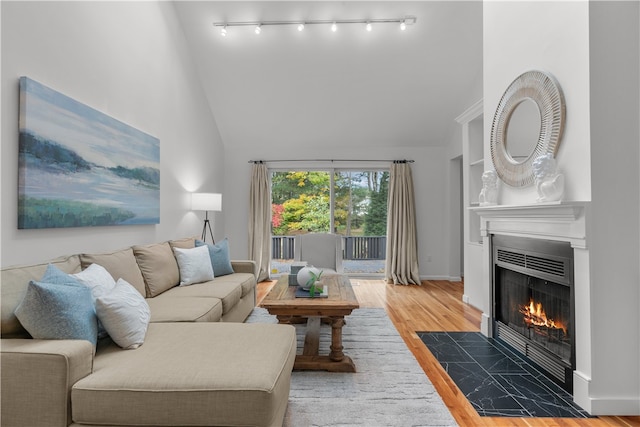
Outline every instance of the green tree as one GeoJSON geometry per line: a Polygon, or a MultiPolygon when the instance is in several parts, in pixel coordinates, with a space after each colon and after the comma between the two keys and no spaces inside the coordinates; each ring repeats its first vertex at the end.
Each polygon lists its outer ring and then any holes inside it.
{"type": "Polygon", "coordinates": [[[297,234],[307,232],[325,232],[329,231],[330,220],[329,219],[329,197],[324,195],[316,196],[311,196],[304,194],[295,199],[290,199],[283,203],[282,220],[280,226],[273,230],[275,235],[277,232],[281,234],[297,234]]]}
{"type": "Polygon", "coordinates": [[[378,191],[372,192],[370,198],[370,203],[365,217],[364,226],[364,234],[367,236],[382,236],[386,235],[388,186],[389,173],[385,171],[380,174],[380,181],[376,185],[378,191]]]}
{"type": "Polygon", "coordinates": [[[287,172],[273,172],[271,177],[272,203],[278,204],[282,204],[288,200],[297,198],[304,194],[320,194],[329,195],[330,177],[328,172],[316,171],[289,171],[287,172]]]}
{"type": "Polygon", "coordinates": [[[301,227],[300,231],[317,232],[329,232],[330,224],[330,205],[329,196],[324,195],[310,197],[307,201],[305,214],[301,222],[301,227]]]}
{"type": "Polygon", "coordinates": [[[316,171],[289,171],[287,172],[274,172],[271,177],[272,183],[272,209],[278,210],[278,219],[277,224],[273,223],[272,234],[277,235],[293,234],[311,231],[325,232],[329,231],[330,224],[329,207],[330,183],[330,176],[328,172],[316,171]],[[273,207],[282,205],[277,208],[273,207]]]}
{"type": "Polygon", "coordinates": [[[370,172],[349,172],[337,172],[334,179],[335,185],[334,192],[335,196],[334,223],[338,233],[350,236],[361,232],[359,229],[363,220],[363,213],[361,207],[363,202],[367,200],[369,193],[368,188],[362,184],[366,181],[366,175],[370,172]]]}

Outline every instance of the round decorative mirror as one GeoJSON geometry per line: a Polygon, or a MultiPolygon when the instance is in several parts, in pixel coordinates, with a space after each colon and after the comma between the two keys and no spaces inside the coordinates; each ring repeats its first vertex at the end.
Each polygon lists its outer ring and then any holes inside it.
{"type": "Polygon", "coordinates": [[[540,113],[536,102],[529,98],[524,98],[513,110],[505,131],[505,142],[506,152],[513,162],[518,163],[524,163],[533,153],[537,144],[540,132],[541,124],[540,113]]]}
{"type": "Polygon", "coordinates": [[[507,184],[516,187],[531,185],[534,181],[532,166],[533,161],[542,154],[550,153],[555,156],[563,131],[565,118],[565,107],[563,94],[555,78],[549,74],[539,71],[528,71],[517,77],[506,90],[499,103],[492,123],[490,147],[492,160],[497,174],[507,184]]]}

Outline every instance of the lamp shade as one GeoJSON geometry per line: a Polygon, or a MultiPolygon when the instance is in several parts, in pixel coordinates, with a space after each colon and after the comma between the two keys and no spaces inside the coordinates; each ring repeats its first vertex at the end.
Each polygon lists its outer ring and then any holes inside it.
{"type": "Polygon", "coordinates": [[[192,210],[197,211],[221,211],[222,195],[219,193],[192,193],[192,199],[191,206],[192,210]]]}

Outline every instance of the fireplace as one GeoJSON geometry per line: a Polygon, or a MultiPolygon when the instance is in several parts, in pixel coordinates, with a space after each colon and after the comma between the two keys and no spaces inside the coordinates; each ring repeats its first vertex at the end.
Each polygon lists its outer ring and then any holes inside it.
{"type": "Polygon", "coordinates": [[[493,336],[509,344],[528,359],[542,368],[549,377],[571,393],[573,388],[573,371],[575,367],[575,353],[573,267],[573,251],[569,243],[498,235],[492,237],[494,275],[493,286],[494,314],[493,323],[493,336]]]}

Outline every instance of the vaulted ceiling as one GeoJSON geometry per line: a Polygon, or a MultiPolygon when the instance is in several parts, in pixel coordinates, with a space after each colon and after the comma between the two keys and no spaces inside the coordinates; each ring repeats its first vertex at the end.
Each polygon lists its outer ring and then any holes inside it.
{"type": "Polygon", "coordinates": [[[481,96],[482,78],[482,1],[388,1],[384,2],[290,1],[279,2],[207,1],[177,1],[175,7],[197,66],[212,111],[225,146],[250,147],[263,143],[278,148],[313,146],[337,147],[440,146],[448,143],[456,125],[454,118],[481,96]],[[265,27],[260,35],[256,35],[251,27],[231,27],[226,38],[212,26],[214,22],[238,21],[327,20],[398,18],[409,15],[417,16],[417,22],[402,32],[396,24],[376,25],[370,33],[358,24],[343,25],[333,34],[326,25],[307,26],[301,33],[294,27],[265,27]]]}

